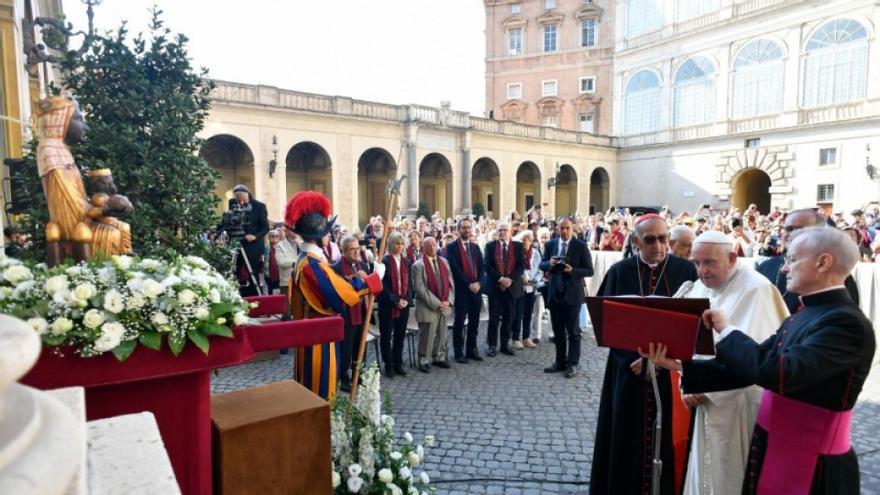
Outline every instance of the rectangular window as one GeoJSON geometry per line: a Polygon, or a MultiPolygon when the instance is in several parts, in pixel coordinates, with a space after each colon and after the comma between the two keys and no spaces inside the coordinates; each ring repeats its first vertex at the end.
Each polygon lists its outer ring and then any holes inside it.
{"type": "Polygon", "coordinates": [[[549,26],[544,26],[544,52],[555,52],[557,49],[557,25],[553,25],[549,26]]]}
{"type": "Polygon", "coordinates": [[[494,212],[494,195],[493,193],[489,193],[488,192],[487,197],[486,211],[490,212],[494,212]]]}
{"type": "Polygon", "coordinates": [[[830,203],[834,201],[835,186],[832,184],[820,184],[817,188],[817,203],[830,203]]]}
{"type": "Polygon", "coordinates": [[[522,83],[509,83],[507,86],[507,99],[522,99],[522,83]]]}
{"type": "Polygon", "coordinates": [[[558,116],[554,115],[545,115],[542,119],[542,125],[546,127],[550,127],[554,128],[558,127],[558,116]]]}
{"type": "Polygon", "coordinates": [[[761,144],[761,139],[759,138],[750,138],[745,140],[745,148],[750,149],[759,148],[761,144]]]}
{"type": "Polygon", "coordinates": [[[516,14],[521,13],[521,4],[517,3],[515,3],[510,5],[510,14],[516,14]]]}
{"type": "Polygon", "coordinates": [[[595,93],[595,76],[590,76],[588,77],[581,77],[579,80],[579,93],[595,93]]]}
{"type": "Polygon", "coordinates": [[[581,47],[592,47],[596,45],[596,19],[588,19],[581,22],[581,47]]]}
{"type": "Polygon", "coordinates": [[[542,97],[547,96],[556,96],[558,93],[557,80],[548,80],[546,81],[542,81],[542,97]]]}
{"type": "Polygon", "coordinates": [[[579,115],[579,129],[581,132],[594,133],[594,113],[584,113],[579,115]]]}
{"type": "Polygon", "coordinates": [[[513,56],[522,55],[523,51],[522,36],[522,28],[518,27],[519,28],[513,28],[508,30],[507,34],[508,44],[508,55],[513,56]]]}
{"type": "Polygon", "coordinates": [[[556,8],[556,0],[545,0],[545,9],[552,9],[556,8]]]}
{"type": "Polygon", "coordinates": [[[822,166],[833,165],[837,163],[837,148],[824,148],[819,150],[819,165],[822,166]]]}

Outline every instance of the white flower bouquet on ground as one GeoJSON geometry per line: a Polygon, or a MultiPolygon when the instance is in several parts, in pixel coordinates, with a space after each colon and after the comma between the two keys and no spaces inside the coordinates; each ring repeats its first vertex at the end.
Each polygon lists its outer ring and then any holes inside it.
{"type": "Polygon", "coordinates": [[[425,447],[433,446],[434,436],[425,436],[424,445],[414,443],[413,436],[408,432],[404,434],[403,442],[395,447],[393,431],[394,421],[390,415],[382,414],[379,368],[374,364],[365,369],[361,376],[356,403],[350,409],[348,397],[340,395],[334,401],[331,418],[331,432],[333,451],[333,489],[335,494],[365,494],[422,495],[436,491],[429,484],[431,480],[425,471],[415,472],[423,463],[425,456],[425,447]]]}
{"type": "Polygon", "coordinates": [[[112,258],[73,265],[61,265],[50,268],[43,264],[28,266],[13,258],[0,257],[0,312],[12,315],[27,321],[40,335],[45,345],[70,348],[84,358],[111,352],[123,362],[139,344],[159,351],[164,339],[176,357],[189,341],[207,354],[209,347],[209,336],[232,337],[231,325],[247,324],[248,304],[238,294],[237,287],[209,265],[205,260],[195,256],[179,257],[169,261],[114,255],[112,258]]]}

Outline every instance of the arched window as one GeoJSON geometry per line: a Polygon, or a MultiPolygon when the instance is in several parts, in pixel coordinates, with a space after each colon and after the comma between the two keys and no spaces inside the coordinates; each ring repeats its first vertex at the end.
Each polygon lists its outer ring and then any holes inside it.
{"type": "Polygon", "coordinates": [[[720,8],[720,0],[676,0],[676,6],[675,19],[679,22],[704,15],[716,11],[720,8]]]}
{"type": "Polygon", "coordinates": [[[732,119],[741,119],[780,112],[782,107],[784,71],[783,52],[773,40],[759,39],[750,42],[740,51],[733,64],[732,79],[732,99],[730,115],[732,119]]]}
{"type": "Polygon", "coordinates": [[[821,26],[806,43],[803,82],[803,106],[808,107],[827,105],[859,99],[865,96],[867,77],[868,52],[867,31],[859,22],[849,19],[836,19],[821,26]]]}
{"type": "Polygon", "coordinates": [[[651,70],[642,70],[631,77],[625,88],[624,99],[624,133],[630,135],[658,131],[660,123],[660,82],[658,76],[651,70]]]}
{"type": "Polygon", "coordinates": [[[626,33],[628,38],[632,38],[661,29],[664,23],[663,15],[658,0],[628,0],[627,7],[627,25],[626,33]]]}
{"type": "Polygon", "coordinates": [[[715,66],[707,57],[697,56],[687,60],[681,65],[676,73],[674,81],[674,127],[683,127],[701,124],[712,121],[715,115],[715,66]]]}

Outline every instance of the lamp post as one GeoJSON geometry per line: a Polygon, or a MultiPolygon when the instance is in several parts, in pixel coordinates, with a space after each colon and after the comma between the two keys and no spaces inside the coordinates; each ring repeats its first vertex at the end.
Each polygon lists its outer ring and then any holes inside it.
{"type": "Polygon", "coordinates": [[[269,175],[271,179],[274,174],[277,167],[277,157],[279,150],[279,148],[277,136],[273,135],[270,146],[270,150],[273,154],[273,158],[269,162],[269,175]]]}
{"type": "Polygon", "coordinates": [[[558,179],[560,172],[560,166],[558,160],[555,165],[555,168],[553,177],[548,178],[547,181],[548,189],[555,187],[557,185],[558,179]]]}

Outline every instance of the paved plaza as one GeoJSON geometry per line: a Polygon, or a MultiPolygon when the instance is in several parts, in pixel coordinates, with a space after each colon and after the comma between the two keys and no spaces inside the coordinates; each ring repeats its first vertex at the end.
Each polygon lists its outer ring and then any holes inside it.
{"type": "MultiPolygon", "coordinates": [[[[435,434],[438,443],[428,453],[426,468],[440,494],[526,494],[587,493],[595,425],[607,350],[597,348],[589,331],[583,340],[582,374],[568,381],[559,374],[545,375],[541,369],[553,361],[553,344],[545,341],[537,349],[519,351],[516,357],[500,355],[480,363],[456,364],[449,370],[435,369],[428,375],[411,368],[408,377],[383,380],[383,389],[391,391],[397,435],[410,431],[418,440],[426,434],[435,434]]],[[[863,495],[880,494],[880,400],[880,367],[875,365],[856,409],[852,439],[860,456],[863,495]]],[[[213,378],[212,392],[220,393],[289,378],[292,362],[289,354],[276,358],[222,370],[213,378]]],[[[374,347],[369,345],[367,362],[375,361],[374,347]]],[[[485,342],[484,322],[481,327],[480,342],[485,342]]]]}

